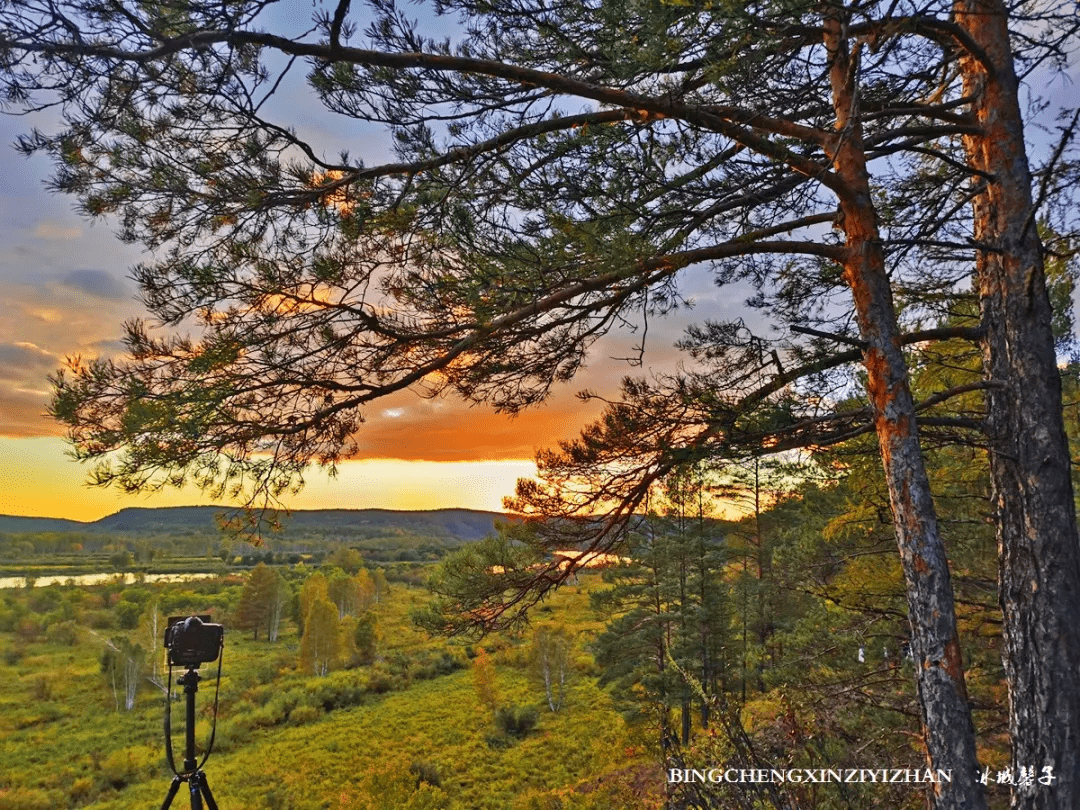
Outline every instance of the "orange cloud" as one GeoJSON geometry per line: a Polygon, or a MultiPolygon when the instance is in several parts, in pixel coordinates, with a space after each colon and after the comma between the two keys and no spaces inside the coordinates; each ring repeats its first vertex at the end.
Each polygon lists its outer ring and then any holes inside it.
{"type": "Polygon", "coordinates": [[[599,414],[599,406],[583,405],[567,391],[562,391],[542,406],[511,417],[482,406],[472,406],[452,398],[426,400],[410,394],[396,396],[367,412],[368,421],[355,434],[360,450],[357,457],[441,461],[479,461],[505,459],[532,459],[537,449],[554,445],[557,440],[574,438],[587,421],[599,414]]]}
{"type": "Polygon", "coordinates": [[[61,426],[46,416],[45,411],[48,395],[45,391],[24,388],[6,381],[0,381],[0,436],[9,437],[61,436],[64,432],[61,426]]]}

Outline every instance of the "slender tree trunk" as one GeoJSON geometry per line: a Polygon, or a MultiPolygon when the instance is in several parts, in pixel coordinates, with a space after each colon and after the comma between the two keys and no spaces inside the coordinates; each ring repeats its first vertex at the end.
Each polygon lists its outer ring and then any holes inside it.
{"type": "MultiPolygon", "coordinates": [[[[714,679],[710,649],[711,636],[716,630],[711,621],[711,609],[708,588],[708,573],[704,560],[704,531],[699,524],[698,547],[698,567],[700,616],[698,624],[700,649],[701,686],[705,696],[710,696],[714,693],[713,683],[714,679]]],[[[708,729],[710,718],[709,701],[706,697],[700,703],[700,721],[703,729],[708,729]]]]}
{"type": "Polygon", "coordinates": [[[743,555],[742,586],[742,640],[741,693],[742,703],[745,704],[747,699],[748,661],[748,568],[747,555],[745,551],[743,555]]]}
{"type": "Polygon", "coordinates": [[[830,76],[838,136],[831,154],[836,170],[849,189],[839,202],[848,251],[843,274],[852,291],[864,349],[867,383],[905,578],[917,687],[929,768],[952,770],[952,782],[935,784],[930,800],[935,807],[964,810],[987,807],[984,794],[976,779],[977,765],[974,730],[966,693],[950,574],[921,452],[906,362],[903,356],[869,183],[858,113],[857,71],[839,12],[826,16],[824,42],[830,58],[830,76]]]}
{"type": "Polygon", "coordinates": [[[570,664],[569,659],[560,657],[560,668],[558,674],[558,700],[556,706],[556,710],[561,709],[566,697],[566,683],[570,664]]]}
{"type": "Polygon", "coordinates": [[[709,729],[710,714],[708,697],[715,693],[710,640],[717,629],[712,620],[712,609],[708,585],[710,573],[705,558],[704,495],[704,479],[702,468],[698,465],[697,470],[699,476],[695,482],[697,501],[696,530],[698,591],[699,609],[698,631],[700,647],[701,685],[703,696],[700,707],[700,721],[703,729],[709,729]]]}
{"type": "Polygon", "coordinates": [[[761,519],[761,511],[760,458],[754,457],[754,494],[757,591],[757,615],[759,650],[757,666],[757,688],[760,693],[765,693],[764,677],[766,647],[769,637],[769,629],[766,619],[764,573],[765,564],[764,555],[764,543],[761,519]]]}
{"type": "Polygon", "coordinates": [[[284,604],[284,583],[276,577],[272,593],[269,613],[268,626],[268,641],[273,642],[278,640],[281,616],[284,604]]]}
{"type": "Polygon", "coordinates": [[[144,639],[150,652],[149,657],[151,671],[148,677],[151,683],[158,688],[165,692],[165,685],[161,676],[161,656],[153,654],[155,650],[159,649],[161,628],[161,621],[160,604],[156,599],[150,606],[148,610],[145,627],[146,635],[144,639]]]}
{"type": "Polygon", "coordinates": [[[130,711],[134,708],[140,676],[141,667],[138,659],[134,657],[134,653],[132,653],[126,659],[124,664],[125,710],[130,711]]]}
{"type": "Polygon", "coordinates": [[[1012,808],[1070,810],[1080,806],[1080,557],[1070,467],[1042,253],[1035,212],[1005,5],[999,0],[959,0],[955,18],[981,48],[991,66],[969,55],[962,60],[965,96],[973,98],[973,110],[983,132],[964,138],[971,167],[990,176],[974,204],[974,240],[991,246],[977,255],[977,279],[985,337],[983,347],[985,375],[997,385],[987,393],[987,428],[999,555],[999,597],[1004,619],[1003,659],[1010,692],[1010,729],[1013,767],[1053,767],[1054,784],[1014,787],[1012,808]]]}

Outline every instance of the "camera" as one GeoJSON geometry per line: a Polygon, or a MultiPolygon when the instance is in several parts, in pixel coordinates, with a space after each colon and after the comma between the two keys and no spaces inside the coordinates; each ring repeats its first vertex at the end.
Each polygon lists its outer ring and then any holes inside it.
{"type": "Polygon", "coordinates": [[[191,616],[183,617],[169,617],[164,638],[164,645],[168,650],[169,665],[197,668],[202,664],[216,660],[222,647],[224,630],[222,625],[210,623],[211,616],[191,616]]]}

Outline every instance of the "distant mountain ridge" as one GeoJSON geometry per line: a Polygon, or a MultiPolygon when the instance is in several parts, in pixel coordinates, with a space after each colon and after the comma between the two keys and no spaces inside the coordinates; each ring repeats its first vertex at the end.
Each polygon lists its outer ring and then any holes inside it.
{"type": "MultiPolygon", "coordinates": [[[[449,537],[465,541],[481,539],[493,530],[495,520],[506,518],[502,513],[454,508],[432,510],[344,509],[296,510],[283,516],[284,530],[301,532],[364,531],[380,530],[449,537]]],[[[133,533],[218,532],[215,515],[230,512],[227,508],[215,506],[181,506],[177,507],[129,507],[92,522],[86,522],[57,518],[0,515],[0,533],[11,534],[50,532],[133,533]]]]}

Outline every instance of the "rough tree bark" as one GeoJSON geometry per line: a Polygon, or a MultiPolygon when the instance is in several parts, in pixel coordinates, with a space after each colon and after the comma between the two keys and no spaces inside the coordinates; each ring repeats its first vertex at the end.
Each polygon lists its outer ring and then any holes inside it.
{"type": "Polygon", "coordinates": [[[830,77],[837,132],[831,156],[836,170],[850,191],[839,200],[848,253],[843,276],[851,288],[864,349],[867,389],[873,412],[905,580],[912,647],[927,756],[931,768],[952,770],[952,782],[935,784],[931,800],[936,807],[963,810],[986,807],[985,795],[976,777],[978,767],[973,724],[967,699],[950,574],[922,455],[907,368],[901,345],[870,186],[859,118],[855,59],[839,11],[826,16],[824,42],[830,58],[830,77]]]}
{"type": "Polygon", "coordinates": [[[990,247],[978,253],[976,272],[985,337],[983,347],[985,376],[996,384],[987,394],[987,428],[999,555],[999,597],[1004,619],[1003,659],[1010,691],[1010,732],[1014,767],[1053,767],[1054,784],[1014,787],[1012,808],[1028,810],[1072,810],[1080,805],[1080,554],[1070,472],[1070,459],[1062,415],[1060,378],[1057,367],[1041,245],[1037,227],[1006,9],[1001,0],[962,0],[955,5],[957,22],[982,49],[985,62],[968,54],[963,61],[965,95],[971,98],[982,133],[964,138],[970,166],[991,176],[974,202],[974,241],[990,247]]]}

